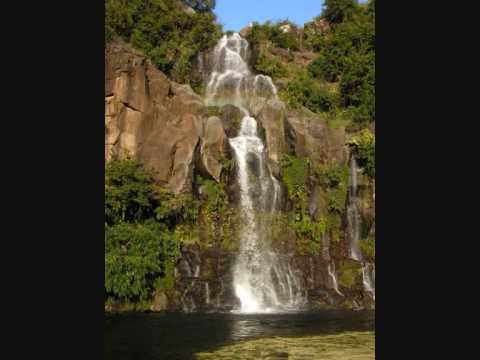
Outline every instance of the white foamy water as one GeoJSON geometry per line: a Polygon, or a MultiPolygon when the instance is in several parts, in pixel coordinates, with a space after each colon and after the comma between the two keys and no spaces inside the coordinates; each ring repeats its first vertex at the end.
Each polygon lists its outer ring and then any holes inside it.
{"type": "Polygon", "coordinates": [[[361,218],[357,206],[357,192],[358,180],[357,176],[358,168],[357,162],[354,156],[352,154],[350,165],[350,179],[351,184],[349,194],[347,208],[347,234],[350,246],[350,258],[357,261],[361,262],[362,268],[362,278],[364,290],[372,296],[373,300],[375,300],[375,268],[374,264],[365,261],[360,246],[361,218]]]}
{"type": "Polygon", "coordinates": [[[243,116],[238,136],[229,139],[236,160],[237,177],[240,193],[240,210],[243,217],[240,232],[240,250],[235,263],[233,283],[235,293],[241,304],[240,308],[234,311],[244,313],[264,313],[296,310],[304,301],[299,281],[292,270],[287,256],[281,256],[270,248],[269,223],[261,215],[275,212],[280,209],[282,192],[280,184],[271,173],[266,161],[264,142],[257,136],[257,120],[250,115],[248,108],[251,100],[261,97],[265,99],[277,98],[277,91],[270,77],[262,75],[252,75],[248,66],[249,49],[248,42],[236,33],[229,36],[224,35],[215,48],[213,68],[207,87],[206,96],[206,104],[220,106],[226,104],[232,104],[240,107],[243,116]]]}

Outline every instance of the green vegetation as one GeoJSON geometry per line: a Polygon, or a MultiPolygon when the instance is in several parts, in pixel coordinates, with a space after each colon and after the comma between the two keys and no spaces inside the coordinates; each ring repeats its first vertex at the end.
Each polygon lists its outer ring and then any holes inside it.
{"type": "Polygon", "coordinates": [[[352,110],[355,121],[362,124],[375,120],[375,8],[373,0],[367,5],[359,5],[356,0],[333,0],[325,2],[322,18],[327,20],[333,26],[329,36],[311,36],[304,42],[312,49],[320,52],[320,56],[309,65],[309,72],[314,78],[321,78],[330,82],[340,82],[341,106],[352,110]]]}
{"type": "Polygon", "coordinates": [[[106,227],[105,242],[105,288],[108,294],[121,300],[137,301],[147,299],[153,290],[155,279],[165,274],[165,265],[174,259],[179,247],[174,242],[170,233],[160,224],[153,222],[147,222],[143,224],[121,223],[106,227]]]}
{"type": "Polygon", "coordinates": [[[355,261],[346,260],[341,263],[338,272],[338,277],[339,283],[342,287],[351,288],[355,287],[355,285],[361,283],[358,279],[362,277],[361,270],[361,265],[355,261]]]}
{"type": "Polygon", "coordinates": [[[282,25],[289,24],[293,30],[297,27],[295,25],[287,20],[274,22],[268,21],[262,24],[255,22],[247,36],[247,39],[252,46],[255,46],[262,42],[267,41],[274,45],[273,46],[294,51],[300,50],[300,44],[293,32],[284,32],[281,28],[282,25]]]}
{"type": "Polygon", "coordinates": [[[351,139],[348,144],[353,148],[353,151],[356,156],[358,163],[364,170],[367,175],[371,178],[375,178],[375,136],[372,132],[367,129],[365,129],[351,139]]]}
{"type": "Polygon", "coordinates": [[[176,0],[107,0],[105,4],[106,11],[105,26],[105,35],[107,41],[119,36],[150,57],[155,65],[175,81],[180,82],[190,82],[197,86],[198,79],[192,79],[192,66],[198,54],[213,47],[221,35],[221,27],[216,22],[215,14],[208,12],[188,13],[180,7],[176,0]]]}
{"type": "Polygon", "coordinates": [[[123,161],[112,161],[107,163],[105,171],[105,215],[107,224],[111,225],[122,222],[138,222],[150,217],[153,215],[154,201],[154,188],[152,184],[151,177],[143,168],[139,163],[133,160],[128,159],[123,161]]]}
{"type": "Polygon", "coordinates": [[[343,22],[348,19],[351,19],[358,10],[358,2],[355,0],[324,0],[324,9],[322,15],[330,24],[339,24],[343,22]]]}
{"type": "Polygon", "coordinates": [[[278,78],[283,77],[287,75],[287,71],[281,62],[272,57],[268,57],[262,54],[258,56],[254,65],[254,69],[259,73],[269,76],[273,78],[278,78]]]}
{"type": "Polygon", "coordinates": [[[337,94],[329,89],[323,84],[314,80],[308,73],[304,72],[298,74],[293,80],[289,82],[286,88],[282,93],[282,97],[291,107],[296,108],[299,106],[304,106],[314,112],[327,112],[333,109],[338,103],[339,99],[337,94]]]}
{"type": "Polygon", "coordinates": [[[244,341],[224,346],[214,350],[195,354],[196,358],[200,360],[231,360],[256,359],[260,360],[275,359],[285,359],[296,360],[305,359],[346,360],[373,360],[375,357],[375,333],[372,331],[365,331],[361,332],[344,332],[335,334],[308,336],[278,337],[266,338],[244,341]]]}
{"type": "Polygon", "coordinates": [[[282,179],[286,186],[288,193],[288,197],[294,207],[290,219],[290,226],[294,229],[300,246],[299,251],[304,250],[313,254],[319,254],[321,247],[321,237],[326,229],[326,221],[317,222],[310,216],[308,208],[308,190],[307,186],[310,169],[310,163],[308,159],[300,158],[290,155],[284,154],[280,160],[282,179]]]}
{"type": "Polygon", "coordinates": [[[208,106],[207,109],[207,114],[209,117],[212,116],[221,116],[222,112],[222,111],[221,107],[215,106],[208,106]]]}
{"type": "Polygon", "coordinates": [[[333,241],[340,241],[342,230],[342,219],[345,209],[345,204],[347,199],[349,171],[348,167],[339,165],[338,163],[331,163],[333,164],[320,165],[315,168],[315,177],[322,189],[324,189],[327,203],[326,228],[329,232],[333,241]]]}
{"type": "Polygon", "coordinates": [[[366,258],[369,261],[375,261],[375,236],[369,236],[368,238],[360,242],[360,246],[362,253],[366,258]]]}
{"type": "Polygon", "coordinates": [[[189,194],[182,194],[175,196],[166,190],[154,185],[151,174],[137,161],[131,159],[110,161],[106,164],[105,175],[105,214],[106,218],[105,237],[105,289],[108,301],[130,302],[138,304],[149,299],[155,289],[170,290],[172,285],[173,265],[179,255],[179,249],[183,239],[178,236],[177,228],[185,223],[192,224],[197,220],[199,203],[189,194]]]}

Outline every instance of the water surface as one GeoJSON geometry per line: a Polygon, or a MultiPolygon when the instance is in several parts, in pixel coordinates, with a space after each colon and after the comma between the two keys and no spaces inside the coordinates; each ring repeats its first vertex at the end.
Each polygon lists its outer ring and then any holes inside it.
{"type": "Polygon", "coordinates": [[[106,315],[105,322],[105,360],[151,360],[176,359],[180,360],[195,359],[196,353],[213,351],[227,345],[237,344],[246,340],[279,337],[292,337],[337,334],[348,332],[374,331],[374,311],[359,311],[327,310],[313,313],[273,314],[251,314],[247,315],[224,313],[226,314],[186,314],[182,313],[148,314],[137,313],[106,315]]]}

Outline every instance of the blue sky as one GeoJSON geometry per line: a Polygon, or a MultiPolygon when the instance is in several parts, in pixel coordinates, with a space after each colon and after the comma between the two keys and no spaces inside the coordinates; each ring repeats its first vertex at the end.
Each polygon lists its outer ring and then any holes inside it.
{"type": "Polygon", "coordinates": [[[214,10],[220,23],[224,24],[224,30],[238,31],[253,21],[257,21],[261,23],[267,20],[278,20],[287,18],[291,21],[301,26],[307,21],[311,20],[321,12],[323,0],[217,0],[215,9],[214,10]]]}

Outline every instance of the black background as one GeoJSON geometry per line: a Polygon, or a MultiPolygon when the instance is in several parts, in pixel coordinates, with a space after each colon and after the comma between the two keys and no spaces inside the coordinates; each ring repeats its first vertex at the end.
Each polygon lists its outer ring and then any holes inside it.
{"type": "MultiPolygon", "coordinates": [[[[40,357],[67,359],[94,359],[103,357],[104,296],[103,193],[104,161],[104,7],[103,1],[19,3],[15,9],[3,4],[2,58],[1,145],[3,149],[1,171],[3,202],[1,249],[4,342],[13,359],[40,357]]],[[[376,89],[377,112],[376,227],[377,240],[376,315],[377,359],[431,359],[435,358],[466,359],[475,333],[467,325],[476,323],[473,315],[478,302],[475,293],[478,284],[476,250],[478,220],[477,133],[474,126],[478,120],[478,60],[473,56],[479,45],[475,32],[476,12],[460,2],[422,1],[414,2],[377,0],[376,89]]]]}

